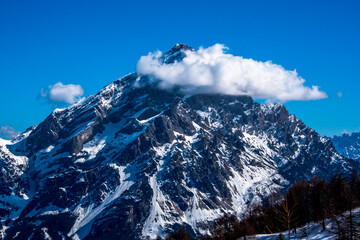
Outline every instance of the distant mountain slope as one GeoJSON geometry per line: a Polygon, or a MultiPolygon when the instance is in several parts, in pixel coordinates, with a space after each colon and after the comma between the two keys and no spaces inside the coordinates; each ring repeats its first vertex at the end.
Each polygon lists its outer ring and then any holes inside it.
{"type": "MultiPolygon", "coordinates": [[[[227,212],[241,215],[249,203],[259,201],[275,191],[282,190],[295,181],[309,178],[314,175],[327,180],[338,171],[346,173],[352,168],[360,169],[359,163],[345,158],[337,153],[331,141],[322,137],[286,110],[282,104],[258,104],[248,96],[202,95],[185,96],[176,90],[168,91],[159,89],[156,81],[150,81],[149,76],[132,73],[108,85],[99,92],[64,109],[57,109],[36,127],[14,142],[1,141],[1,173],[0,184],[6,186],[0,198],[5,203],[2,208],[11,210],[2,217],[3,230],[6,234],[5,239],[48,239],[142,239],[148,237],[152,239],[177,229],[183,224],[194,236],[206,233],[209,227],[208,223],[227,212]],[[6,208],[10,198],[21,204],[15,208],[6,208]]],[[[182,61],[185,45],[178,45],[163,56],[165,62],[182,61]]]]}
{"type": "Polygon", "coordinates": [[[360,133],[355,132],[350,135],[348,134],[343,134],[340,136],[335,136],[331,139],[337,151],[344,156],[351,159],[360,160],[360,133]]]}

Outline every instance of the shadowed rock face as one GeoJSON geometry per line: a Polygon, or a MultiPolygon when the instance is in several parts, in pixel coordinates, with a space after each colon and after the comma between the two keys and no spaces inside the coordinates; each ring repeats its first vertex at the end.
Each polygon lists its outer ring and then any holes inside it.
{"type": "MultiPolygon", "coordinates": [[[[142,239],[147,237],[151,239],[175,230],[184,225],[194,236],[203,234],[207,231],[208,223],[226,213],[242,214],[248,204],[261,200],[275,191],[282,190],[295,181],[316,175],[326,179],[338,171],[346,173],[351,167],[360,168],[356,161],[346,159],[336,152],[330,140],[321,137],[314,131],[288,112],[282,104],[259,104],[246,96],[198,95],[186,97],[175,91],[158,90],[155,82],[133,73],[110,84],[96,94],[63,110],[56,110],[35,128],[14,142],[0,142],[1,170],[1,209],[8,209],[1,217],[15,219],[7,222],[6,239],[26,239],[32,236],[42,240],[49,236],[54,239],[142,239]]],[[[184,46],[175,46],[166,56],[181,56],[184,46]]]]}

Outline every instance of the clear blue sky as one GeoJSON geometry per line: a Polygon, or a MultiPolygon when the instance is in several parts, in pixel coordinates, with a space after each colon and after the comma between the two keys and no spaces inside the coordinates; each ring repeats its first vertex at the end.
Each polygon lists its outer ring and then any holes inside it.
{"type": "Polygon", "coordinates": [[[360,1],[226,1],[105,1],[47,1],[20,1],[2,0],[0,4],[0,107],[0,126],[10,125],[21,132],[31,125],[37,125],[55,108],[37,98],[41,89],[59,82],[66,84],[80,84],[87,95],[94,94],[107,84],[124,75],[135,70],[136,64],[140,57],[151,51],[159,50],[166,51],[177,43],[184,43],[195,48],[202,46],[207,47],[217,43],[222,43],[229,47],[229,53],[261,61],[270,60],[288,70],[296,69],[300,76],[306,79],[305,86],[318,85],[328,94],[329,98],[323,100],[307,101],[295,101],[284,103],[289,110],[322,135],[340,134],[344,130],[352,132],[360,129],[360,1]],[[338,97],[337,92],[342,92],[342,98],[338,97]]]}

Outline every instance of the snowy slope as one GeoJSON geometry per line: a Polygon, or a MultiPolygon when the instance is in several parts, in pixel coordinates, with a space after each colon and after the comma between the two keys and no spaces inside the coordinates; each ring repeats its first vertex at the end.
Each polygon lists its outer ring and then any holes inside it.
{"type": "Polygon", "coordinates": [[[20,135],[13,140],[12,141],[8,140],[0,139],[0,179],[1,183],[0,192],[0,215],[1,219],[0,223],[0,233],[2,234],[5,229],[3,226],[6,220],[7,219],[16,218],[27,204],[28,204],[31,193],[27,192],[23,187],[24,183],[19,182],[22,176],[28,167],[28,158],[25,156],[18,155],[10,151],[9,147],[16,145],[21,139],[28,137],[32,130],[31,128],[24,133],[20,135]]]}
{"type": "MultiPolygon", "coordinates": [[[[339,236],[337,236],[339,229],[337,222],[344,222],[344,219],[349,216],[349,212],[342,213],[344,214],[326,220],[325,223],[326,228],[324,231],[321,223],[312,222],[305,226],[297,229],[296,235],[293,229],[290,233],[290,239],[295,239],[324,240],[332,240],[339,239],[339,236]]],[[[275,234],[266,234],[258,235],[254,236],[254,239],[260,240],[275,239],[279,236],[279,232],[275,234]]],[[[359,223],[360,221],[360,209],[355,209],[352,213],[354,217],[354,222],[359,223]]],[[[288,236],[288,231],[281,233],[285,236],[286,240],[288,236]]],[[[346,226],[342,225],[341,227],[346,231],[346,226]]]]}

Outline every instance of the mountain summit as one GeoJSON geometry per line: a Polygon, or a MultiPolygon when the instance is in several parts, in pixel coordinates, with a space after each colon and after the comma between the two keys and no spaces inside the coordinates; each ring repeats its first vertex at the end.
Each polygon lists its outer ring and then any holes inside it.
{"type": "MultiPolygon", "coordinates": [[[[146,75],[131,73],[106,86],[99,92],[64,109],[57,109],[35,128],[30,128],[19,138],[13,141],[0,140],[1,173],[0,208],[2,232],[6,239],[49,239],[134,239],[155,238],[178,229],[183,226],[195,236],[206,234],[210,222],[226,213],[234,213],[240,216],[249,204],[261,201],[274,192],[284,190],[295,181],[309,178],[314,175],[327,179],[339,171],[346,173],[352,168],[359,169],[359,163],[345,158],[337,153],[331,141],[322,137],[293,115],[281,104],[261,104],[254,102],[250,96],[234,96],[215,94],[197,94],[185,96],[177,91],[161,89],[146,75]]],[[[193,50],[185,45],[177,45],[162,56],[165,63],[171,63],[184,57],[182,49],[193,50]]]]}
{"type": "Polygon", "coordinates": [[[162,62],[166,64],[170,64],[175,62],[178,61],[182,61],[185,56],[186,56],[185,51],[189,50],[190,51],[194,51],[194,49],[184,44],[176,44],[173,48],[164,54],[163,55],[161,58],[162,62]]]}

